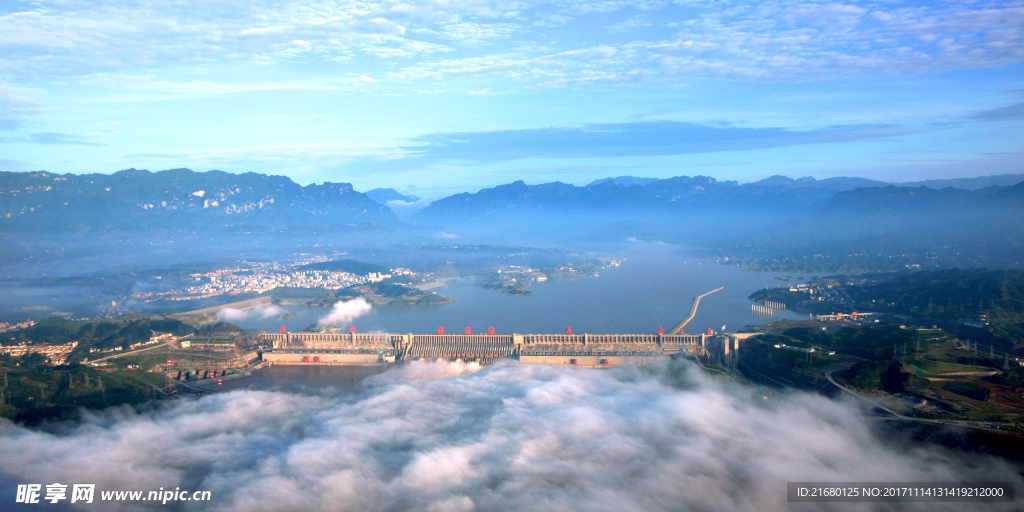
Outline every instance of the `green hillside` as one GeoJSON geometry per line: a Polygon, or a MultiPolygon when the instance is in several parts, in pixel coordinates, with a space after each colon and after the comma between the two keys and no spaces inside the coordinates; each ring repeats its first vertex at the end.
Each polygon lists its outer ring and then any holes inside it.
{"type": "Polygon", "coordinates": [[[1024,271],[1015,270],[959,269],[925,271],[899,275],[874,285],[857,288],[855,297],[859,307],[863,310],[886,312],[933,318],[952,319],[967,318],[976,319],[982,316],[991,324],[995,335],[1011,339],[1018,345],[1024,342],[1024,271]]]}

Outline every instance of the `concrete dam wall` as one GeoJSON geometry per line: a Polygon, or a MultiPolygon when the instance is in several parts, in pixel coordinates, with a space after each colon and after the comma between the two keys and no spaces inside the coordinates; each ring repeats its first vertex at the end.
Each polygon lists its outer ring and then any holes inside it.
{"type": "Polygon", "coordinates": [[[508,359],[531,363],[561,364],[597,367],[627,364],[643,364],[682,353],[703,354],[712,336],[676,334],[572,334],[570,330],[565,334],[445,334],[439,329],[439,334],[341,333],[298,332],[267,333],[260,335],[269,347],[263,354],[263,360],[276,364],[334,365],[339,364],[382,364],[420,359],[436,359],[476,361],[487,363],[508,359]]]}

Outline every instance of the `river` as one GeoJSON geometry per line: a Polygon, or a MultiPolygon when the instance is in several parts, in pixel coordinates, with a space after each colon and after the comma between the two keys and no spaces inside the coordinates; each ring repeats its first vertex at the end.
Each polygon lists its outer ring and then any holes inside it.
{"type": "MultiPolygon", "coordinates": [[[[775,277],[791,277],[794,283],[800,282],[798,273],[745,272],[740,268],[680,254],[676,248],[660,244],[637,243],[615,256],[627,258],[621,266],[602,269],[598,277],[555,279],[528,285],[535,295],[514,297],[484,288],[473,278],[454,279],[433,291],[454,299],[453,303],[435,306],[378,306],[353,322],[359,332],[432,333],[441,325],[450,333],[462,333],[468,325],[475,334],[494,326],[496,333],[562,333],[570,325],[575,333],[656,333],[659,326],[668,330],[687,316],[694,297],[720,287],[725,289],[703,298],[696,315],[687,326],[686,332],[694,333],[711,328],[720,331],[723,325],[730,331],[783,318],[806,318],[806,314],[786,312],[770,316],[752,313],[748,296],[757,289],[788,284],[775,277]]],[[[327,309],[296,306],[285,306],[292,318],[285,320],[252,316],[232,322],[244,328],[275,331],[282,325],[292,332],[307,328],[327,313],[327,309]]]]}

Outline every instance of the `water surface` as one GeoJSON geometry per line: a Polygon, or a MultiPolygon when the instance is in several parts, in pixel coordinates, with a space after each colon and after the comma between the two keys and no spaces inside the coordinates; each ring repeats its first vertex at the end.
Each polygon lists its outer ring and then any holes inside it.
{"type": "MultiPolygon", "coordinates": [[[[352,322],[360,332],[431,333],[443,325],[448,333],[462,333],[468,325],[475,334],[494,326],[496,333],[562,333],[570,325],[575,333],[656,333],[660,325],[668,330],[687,316],[694,297],[720,287],[724,289],[702,299],[697,313],[685,332],[694,333],[709,329],[734,331],[746,325],[764,324],[779,318],[806,318],[805,314],[789,312],[769,316],[752,314],[748,296],[757,289],[789,284],[774,278],[788,275],[797,283],[798,273],[746,272],[737,267],[719,264],[715,261],[680,255],[673,247],[657,244],[639,243],[621,254],[628,259],[620,266],[603,269],[598,277],[555,279],[528,285],[535,295],[514,297],[484,288],[473,278],[457,279],[434,291],[453,299],[453,303],[435,306],[380,306],[352,322]]],[[[233,322],[244,328],[275,331],[283,324],[292,332],[307,328],[328,312],[325,308],[285,306],[292,316],[289,320],[250,318],[233,322]]]]}

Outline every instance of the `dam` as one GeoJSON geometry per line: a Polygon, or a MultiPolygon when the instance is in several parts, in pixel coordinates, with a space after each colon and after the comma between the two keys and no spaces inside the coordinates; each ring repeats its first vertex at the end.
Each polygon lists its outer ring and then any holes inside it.
{"type": "Polygon", "coordinates": [[[495,334],[493,326],[484,334],[473,334],[468,326],[463,334],[446,334],[443,327],[439,327],[436,334],[357,333],[355,326],[351,326],[348,333],[326,332],[287,332],[283,325],[278,333],[260,333],[261,340],[266,347],[262,354],[263,360],[274,364],[305,365],[373,365],[425,359],[476,361],[483,364],[506,360],[528,363],[570,365],[586,367],[607,367],[623,365],[640,365],[685,354],[713,356],[718,359],[734,357],[739,342],[734,335],[716,334],[710,329],[700,334],[685,334],[682,329],[695,315],[701,299],[723,288],[695,297],[688,317],[666,334],[661,326],[655,334],[574,334],[569,326],[564,334],[495,334]]]}
{"type": "Polygon", "coordinates": [[[268,348],[263,351],[263,360],[275,364],[328,365],[381,364],[420,359],[437,359],[473,361],[492,363],[501,360],[515,360],[526,363],[563,364],[590,367],[615,366],[625,364],[642,364],[684,353],[704,355],[716,336],[712,333],[692,334],[667,334],[659,327],[659,334],[573,334],[570,327],[565,334],[494,334],[491,328],[487,334],[470,334],[468,327],[466,334],[445,334],[442,327],[437,334],[356,333],[354,327],[347,333],[297,332],[263,333],[259,335],[268,348]]]}

